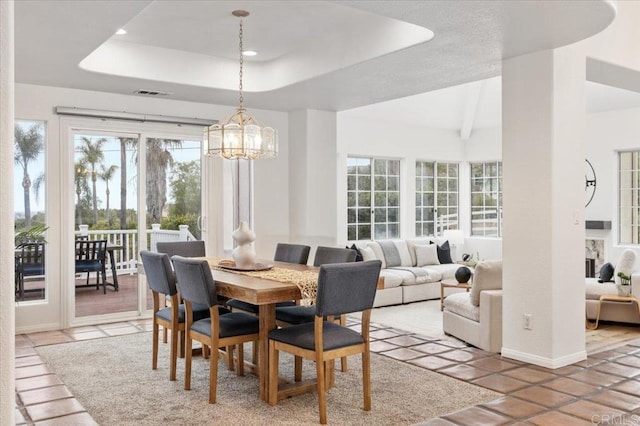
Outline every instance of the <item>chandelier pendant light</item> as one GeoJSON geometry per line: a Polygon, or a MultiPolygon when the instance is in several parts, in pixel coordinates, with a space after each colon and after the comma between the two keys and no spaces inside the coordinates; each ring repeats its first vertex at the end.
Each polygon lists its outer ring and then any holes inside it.
{"type": "Polygon", "coordinates": [[[243,103],[243,18],[249,15],[249,11],[237,10],[232,12],[233,16],[240,18],[239,35],[240,64],[239,71],[239,105],[235,113],[222,124],[219,123],[205,128],[205,139],[207,143],[207,154],[212,155],[217,155],[227,159],[244,159],[273,158],[277,156],[277,131],[273,128],[264,125],[246,113],[243,103]]]}

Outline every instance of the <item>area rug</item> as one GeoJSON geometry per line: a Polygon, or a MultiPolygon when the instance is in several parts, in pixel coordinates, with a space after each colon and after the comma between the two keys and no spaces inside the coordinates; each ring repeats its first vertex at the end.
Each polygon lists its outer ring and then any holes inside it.
{"type": "MultiPolygon", "coordinates": [[[[217,404],[208,404],[208,361],[194,356],[192,370],[192,390],[184,391],[184,360],[178,359],[178,381],[168,381],[168,344],[161,344],[157,371],[151,370],[151,332],[39,347],[36,350],[100,425],[213,424],[266,425],[317,425],[319,420],[316,395],[312,393],[281,400],[275,408],[258,399],[258,378],[250,373],[241,378],[226,369],[226,365],[220,360],[217,404]]],[[[412,424],[497,398],[502,395],[483,388],[376,354],[372,354],[372,412],[362,411],[361,361],[359,357],[350,357],[348,373],[336,372],[336,384],[327,394],[328,424],[355,425],[392,425],[412,424]]],[[[281,354],[281,376],[293,377],[293,358],[287,354],[281,354]]],[[[304,364],[304,378],[312,378],[315,372],[313,364],[304,364]]]]}

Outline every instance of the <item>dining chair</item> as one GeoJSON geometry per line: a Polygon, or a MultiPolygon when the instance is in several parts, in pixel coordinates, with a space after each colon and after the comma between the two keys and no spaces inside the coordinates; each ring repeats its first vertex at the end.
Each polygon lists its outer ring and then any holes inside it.
{"type": "Polygon", "coordinates": [[[237,373],[240,377],[244,372],[243,343],[252,342],[257,345],[259,334],[259,321],[257,317],[243,313],[236,312],[220,315],[217,306],[216,286],[207,260],[191,259],[174,255],[172,259],[178,284],[186,307],[185,322],[186,343],[185,382],[185,390],[189,390],[191,386],[191,372],[192,354],[190,349],[193,339],[211,348],[210,364],[209,397],[209,403],[216,403],[218,357],[214,356],[219,348],[238,346],[238,358],[237,373]],[[195,320],[193,309],[194,304],[204,304],[209,306],[210,318],[195,320]]]}
{"type": "Polygon", "coordinates": [[[156,245],[157,252],[161,253],[165,253],[171,258],[175,255],[186,257],[206,257],[205,246],[205,242],[200,240],[192,240],[190,241],[182,241],[158,242],[156,245]]]}
{"type": "MultiPolygon", "coordinates": [[[[184,354],[185,306],[179,303],[176,284],[176,279],[168,255],[161,253],[156,253],[148,251],[141,251],[140,253],[148,284],[152,292],[153,304],[153,335],[152,370],[157,369],[158,348],[159,326],[171,330],[170,361],[170,381],[176,380],[176,370],[178,347],[178,335],[182,336],[181,343],[182,350],[184,354]],[[160,300],[167,296],[171,297],[171,303],[170,307],[161,308],[160,300]]],[[[193,311],[194,318],[201,319],[209,316],[209,306],[200,306],[193,311]]]]}
{"type": "MultiPolygon", "coordinates": [[[[298,264],[307,264],[310,248],[309,246],[303,245],[282,243],[278,243],[275,250],[274,261],[298,264]]],[[[242,301],[238,299],[229,299],[226,304],[235,311],[239,311],[249,313],[254,315],[258,315],[260,306],[242,301]]],[[[276,303],[276,307],[289,306],[294,306],[297,304],[293,301],[286,301],[276,303]]]]}
{"type": "MultiPolygon", "coordinates": [[[[276,324],[283,327],[305,323],[309,323],[314,321],[315,313],[315,308],[312,306],[303,306],[296,305],[292,306],[284,306],[276,307],[276,324]]],[[[355,262],[356,254],[355,250],[340,248],[319,246],[314,257],[314,266],[321,266],[327,264],[355,262]]],[[[296,381],[300,381],[302,374],[302,359],[299,357],[295,357],[295,375],[296,381]]],[[[347,358],[343,357],[341,361],[341,372],[347,372],[347,358]]],[[[341,325],[346,325],[346,316],[342,315],[337,319],[341,325]]]]}
{"type": "Polygon", "coordinates": [[[25,276],[42,276],[45,272],[45,242],[28,242],[20,244],[15,253],[15,277],[16,295],[19,300],[24,300],[24,280],[25,276]]]}
{"type": "Polygon", "coordinates": [[[291,388],[280,391],[278,384],[279,351],[284,351],[314,361],[316,365],[316,387],[318,398],[320,424],[326,424],[326,387],[332,380],[331,370],[329,363],[338,358],[362,353],[362,363],[364,410],[371,411],[370,354],[369,333],[371,310],[373,305],[382,262],[376,260],[364,262],[335,264],[327,264],[320,267],[314,318],[313,322],[276,329],[269,333],[269,405],[276,406],[278,401],[295,393],[291,388]],[[360,333],[343,325],[325,319],[361,311],[362,320],[360,333]]]}
{"type": "Polygon", "coordinates": [[[90,240],[83,239],[75,241],[75,273],[87,273],[85,286],[89,286],[90,273],[96,272],[96,290],[99,289],[99,279],[101,274],[104,294],[106,294],[106,256],[107,240],[90,240]]]}

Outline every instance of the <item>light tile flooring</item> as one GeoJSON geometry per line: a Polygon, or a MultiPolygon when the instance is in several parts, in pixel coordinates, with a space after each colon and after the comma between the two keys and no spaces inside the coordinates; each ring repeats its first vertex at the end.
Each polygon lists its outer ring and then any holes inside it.
{"type": "MultiPolygon", "coordinates": [[[[591,353],[586,361],[554,370],[525,364],[477,349],[451,338],[432,337],[375,323],[371,330],[371,350],[386,356],[500,392],[503,396],[487,403],[449,414],[437,419],[425,420],[425,425],[500,425],[504,424],[547,425],[632,424],[640,424],[640,339],[637,328],[605,325],[595,334],[598,348],[610,348],[604,351],[591,353]]],[[[34,347],[44,345],[150,331],[151,320],[142,320],[16,336],[16,424],[57,425],[90,425],[97,424],[38,355],[34,347]]],[[[359,324],[352,321],[349,326],[357,329],[359,324]]]]}

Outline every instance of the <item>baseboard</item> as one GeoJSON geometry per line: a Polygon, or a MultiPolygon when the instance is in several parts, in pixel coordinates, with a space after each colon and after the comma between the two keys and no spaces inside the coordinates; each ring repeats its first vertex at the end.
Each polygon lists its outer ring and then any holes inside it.
{"type": "Polygon", "coordinates": [[[584,350],[557,358],[548,358],[503,347],[500,354],[504,357],[552,369],[563,367],[586,359],[587,355],[586,351],[584,350]]]}
{"type": "Polygon", "coordinates": [[[25,334],[38,332],[47,331],[60,330],[61,326],[60,323],[56,322],[54,323],[42,323],[26,326],[16,327],[15,332],[16,335],[21,334],[25,334]]]}

